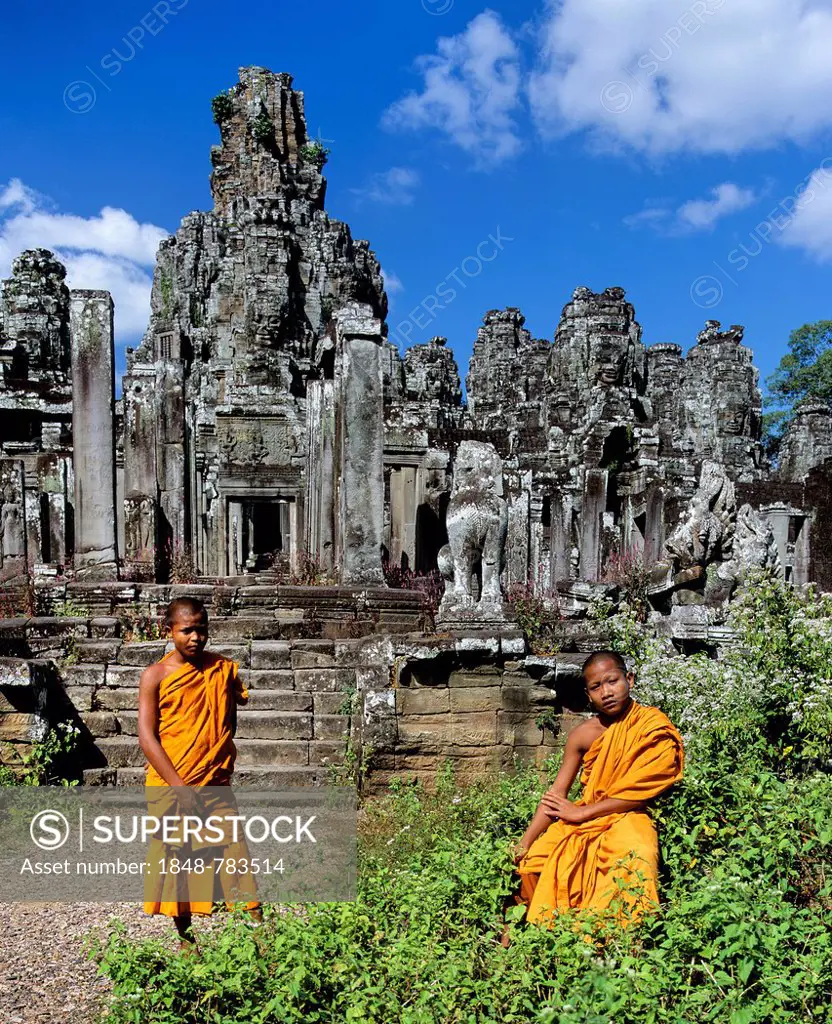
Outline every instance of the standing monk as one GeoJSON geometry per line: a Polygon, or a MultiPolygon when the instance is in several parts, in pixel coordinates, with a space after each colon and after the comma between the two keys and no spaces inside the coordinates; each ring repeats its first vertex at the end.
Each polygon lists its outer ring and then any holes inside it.
{"type": "MultiPolygon", "coordinates": [[[[200,804],[188,787],[230,787],[236,753],[233,737],[236,725],[236,705],[248,702],[248,692],[237,677],[238,664],[215,654],[205,652],[208,636],[208,614],[201,600],[180,597],[169,604],[164,618],[174,649],[142,673],[139,686],[138,739],[146,758],[146,787],[173,787],[152,801],[172,813],[198,812],[200,804]],[[175,803],[166,799],[172,793],[179,798],[175,803]]],[[[213,907],[213,874],[198,878],[187,871],[179,874],[163,873],[151,876],[152,899],[145,899],[145,912],[172,916],[183,948],[193,948],[192,913],[211,914],[213,907]],[[198,889],[199,899],[181,900],[181,886],[198,889]]],[[[153,839],[148,860],[155,867],[158,858],[171,856],[171,848],[153,839]]],[[[235,850],[226,843],[218,853],[225,857],[248,856],[243,843],[235,850]]],[[[256,922],[262,919],[260,904],[254,899],[245,906],[256,922]]],[[[234,802],[229,793],[229,801],[219,801],[224,809],[234,802]]],[[[244,886],[248,879],[242,874],[235,881],[244,886]]],[[[211,862],[212,849],[204,860],[211,862]]],[[[191,856],[190,849],[181,856],[191,856]]]]}
{"type": "Polygon", "coordinates": [[[636,703],[629,694],[635,677],[617,652],[599,651],[587,658],[582,670],[588,698],[596,716],[573,730],[567,739],[562,765],[553,786],[545,793],[531,822],[514,853],[521,880],[520,901],[528,904],[527,921],[542,923],[561,911],[575,909],[612,910],[623,926],[657,905],[658,845],[656,829],[647,811],[648,803],[682,777],[683,747],[679,733],[662,711],[636,703]],[[571,803],[567,795],[581,767],[582,797],[571,803]]]}

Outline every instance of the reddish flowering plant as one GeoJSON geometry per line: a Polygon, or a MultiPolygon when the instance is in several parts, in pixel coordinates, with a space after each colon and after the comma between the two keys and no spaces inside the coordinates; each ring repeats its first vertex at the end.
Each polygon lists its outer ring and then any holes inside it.
{"type": "Polygon", "coordinates": [[[651,573],[651,568],[647,563],[641,550],[631,547],[621,552],[613,552],[608,558],[601,581],[619,587],[625,600],[631,607],[638,621],[645,622],[649,614],[648,592],[651,573]]]}

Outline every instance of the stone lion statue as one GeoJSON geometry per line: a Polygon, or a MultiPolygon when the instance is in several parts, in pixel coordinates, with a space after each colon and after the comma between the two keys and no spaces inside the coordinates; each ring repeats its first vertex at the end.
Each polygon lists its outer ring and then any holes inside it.
{"type": "Polygon", "coordinates": [[[439,616],[446,619],[456,617],[495,618],[502,617],[502,595],[500,577],[503,566],[508,520],[507,506],[502,494],[502,462],[493,445],[475,441],[464,441],[459,446],[454,467],[452,492],[447,512],[447,529],[449,541],[439,552],[439,567],[447,582],[439,616]],[[482,582],[479,603],[474,598],[474,576],[479,565],[482,582]]]}

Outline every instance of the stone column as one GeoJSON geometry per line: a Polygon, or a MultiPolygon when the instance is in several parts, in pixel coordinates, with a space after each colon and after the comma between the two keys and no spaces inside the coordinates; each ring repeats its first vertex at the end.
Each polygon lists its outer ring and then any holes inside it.
{"type": "Polygon", "coordinates": [[[78,578],[97,579],[114,579],[118,578],[115,510],[116,490],[114,422],[115,402],[113,315],[112,297],[105,291],[78,290],[71,292],[71,317],[70,321],[73,413],[74,511],[75,542],[74,547],[74,565],[78,578]]]}
{"type": "Polygon", "coordinates": [[[554,584],[570,580],[571,570],[572,532],[571,528],[572,512],[572,504],[567,495],[561,492],[553,494],[551,502],[551,539],[552,561],[552,575],[554,584]]]}
{"type": "Polygon", "coordinates": [[[788,547],[791,519],[795,510],[785,506],[769,506],[761,509],[761,514],[771,526],[778,552],[782,574],[784,577],[790,562],[788,547]]]}
{"type": "Polygon", "coordinates": [[[336,313],[337,348],[336,353],[336,417],[339,490],[337,533],[337,558],[342,584],[383,585],[382,553],[384,518],[383,454],[384,441],[383,420],[382,323],[373,317],[370,305],[352,302],[336,313]]]}
{"type": "Polygon", "coordinates": [[[244,513],[247,530],[247,540],[248,538],[245,567],[246,571],[253,571],[256,563],[255,548],[254,525],[254,503],[250,501],[245,503],[244,508],[244,513]]]}
{"type": "Polygon", "coordinates": [[[124,449],[125,550],[126,573],[140,579],[153,579],[157,557],[156,547],[158,540],[156,522],[158,515],[158,494],[156,446],[156,431],[159,415],[158,393],[155,368],[148,364],[134,365],[132,371],[123,379],[124,449]],[[128,504],[133,514],[141,502],[147,512],[147,502],[152,505],[153,534],[149,542],[135,522],[131,522],[127,509],[128,504]]]}
{"type": "MultiPolygon", "coordinates": [[[[310,381],[307,387],[307,460],[305,516],[305,541],[308,554],[327,570],[333,568],[335,499],[336,483],[334,465],[335,414],[334,407],[334,380],[310,381]]],[[[293,559],[300,545],[294,544],[292,554],[293,559]]]]}
{"type": "Polygon", "coordinates": [[[288,553],[289,557],[293,557],[296,545],[293,542],[293,512],[296,508],[297,502],[280,501],[279,506],[279,524],[281,539],[281,549],[283,553],[288,553]]]}
{"type": "Polygon", "coordinates": [[[648,492],[646,501],[644,551],[644,561],[647,566],[652,566],[664,557],[664,495],[659,485],[652,485],[648,492]]]}
{"type": "Polygon", "coordinates": [[[230,500],[228,504],[228,575],[236,575],[241,571],[242,565],[243,503],[237,500],[230,500]]]}
{"type": "Polygon", "coordinates": [[[586,474],[581,520],[580,565],[580,578],[585,581],[596,582],[600,573],[602,517],[606,508],[607,492],[607,470],[587,469],[586,474]]]}
{"type": "Polygon", "coordinates": [[[418,467],[404,467],[392,470],[390,480],[390,510],[391,528],[390,561],[396,565],[413,570],[416,564],[416,527],[418,467]]]}

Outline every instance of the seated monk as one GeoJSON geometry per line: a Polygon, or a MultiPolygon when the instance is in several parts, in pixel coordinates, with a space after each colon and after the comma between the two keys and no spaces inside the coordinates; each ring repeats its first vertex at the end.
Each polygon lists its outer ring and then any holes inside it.
{"type": "Polygon", "coordinates": [[[662,711],[636,703],[629,694],[635,678],[619,654],[607,650],[593,653],[583,665],[583,680],[595,717],[575,728],[567,738],[562,765],[552,787],[545,793],[532,820],[514,852],[521,883],[519,902],[527,904],[527,922],[546,922],[559,912],[574,909],[611,910],[622,925],[635,920],[648,909],[657,906],[658,843],[656,829],[647,811],[647,804],[682,777],[683,747],[680,735],[662,711]],[[581,766],[582,797],[573,803],[567,796],[581,766]]]}
{"type": "MultiPolygon", "coordinates": [[[[208,615],[203,603],[193,598],[177,598],[168,605],[165,620],[174,649],[142,673],[139,686],[138,739],[147,760],[146,779],[149,813],[154,816],[196,814],[204,820],[211,814],[235,814],[236,804],[229,788],[227,799],[215,787],[230,787],[236,754],[233,738],[236,727],[236,705],[248,702],[248,692],[237,677],[237,663],[205,651],[208,638],[208,615]],[[213,787],[199,798],[190,787],[213,787]]],[[[144,912],[172,916],[184,950],[193,950],[192,913],[209,914],[213,911],[214,879],[212,856],[249,859],[245,841],[227,842],[203,850],[189,837],[188,844],[171,845],[152,838],[147,858],[151,873],[146,878],[144,912]],[[161,858],[167,866],[171,857],[183,861],[200,857],[212,868],[199,874],[194,871],[170,872],[156,867],[161,858]]],[[[227,904],[233,888],[238,896],[241,888],[248,897],[246,907],[255,922],[263,918],[251,876],[242,873],[232,880],[223,871],[220,875],[227,904]]]]}

